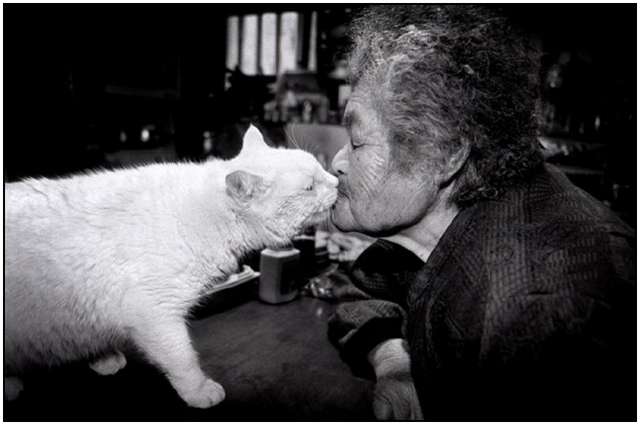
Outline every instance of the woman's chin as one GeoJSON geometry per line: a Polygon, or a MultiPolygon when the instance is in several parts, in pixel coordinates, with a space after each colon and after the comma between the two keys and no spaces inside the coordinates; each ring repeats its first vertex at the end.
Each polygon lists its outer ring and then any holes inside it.
{"type": "Polygon", "coordinates": [[[339,230],[344,232],[355,231],[361,231],[355,224],[354,218],[348,209],[348,205],[339,202],[330,210],[330,220],[333,225],[339,230]]]}

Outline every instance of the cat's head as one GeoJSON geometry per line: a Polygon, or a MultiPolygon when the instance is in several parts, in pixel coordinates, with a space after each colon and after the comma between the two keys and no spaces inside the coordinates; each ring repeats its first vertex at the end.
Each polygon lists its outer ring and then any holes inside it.
{"type": "Polygon", "coordinates": [[[300,150],[268,147],[261,134],[254,126],[250,126],[244,136],[242,150],[237,157],[229,161],[231,171],[225,176],[226,193],[230,200],[233,208],[265,232],[264,236],[268,243],[277,244],[285,243],[307,226],[317,223],[326,217],[337,196],[338,179],[323,169],[319,162],[310,153],[300,150]]]}

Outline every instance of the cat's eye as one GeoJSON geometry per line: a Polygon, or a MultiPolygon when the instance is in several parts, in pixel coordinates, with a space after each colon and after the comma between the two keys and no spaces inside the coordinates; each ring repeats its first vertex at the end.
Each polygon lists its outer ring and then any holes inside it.
{"type": "Polygon", "coordinates": [[[313,184],[310,184],[305,187],[305,191],[313,191],[313,184]]]}

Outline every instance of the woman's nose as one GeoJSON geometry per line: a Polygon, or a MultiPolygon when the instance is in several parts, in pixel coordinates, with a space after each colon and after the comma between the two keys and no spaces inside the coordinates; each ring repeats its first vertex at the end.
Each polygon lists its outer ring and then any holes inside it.
{"type": "Polygon", "coordinates": [[[347,146],[344,146],[334,157],[331,166],[333,173],[339,176],[339,175],[346,174],[348,170],[348,162],[346,154],[347,150],[347,146]]]}

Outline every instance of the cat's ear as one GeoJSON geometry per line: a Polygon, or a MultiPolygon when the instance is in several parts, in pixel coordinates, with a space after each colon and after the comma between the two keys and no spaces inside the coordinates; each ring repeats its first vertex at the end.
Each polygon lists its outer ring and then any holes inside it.
{"type": "Polygon", "coordinates": [[[246,203],[251,200],[262,194],[267,190],[266,180],[259,176],[242,170],[232,172],[225,177],[226,189],[227,194],[232,198],[242,203],[246,203]]]}
{"type": "Polygon", "coordinates": [[[267,148],[268,146],[264,141],[263,137],[259,130],[254,126],[250,125],[243,138],[243,144],[242,148],[241,153],[267,148]]]}

